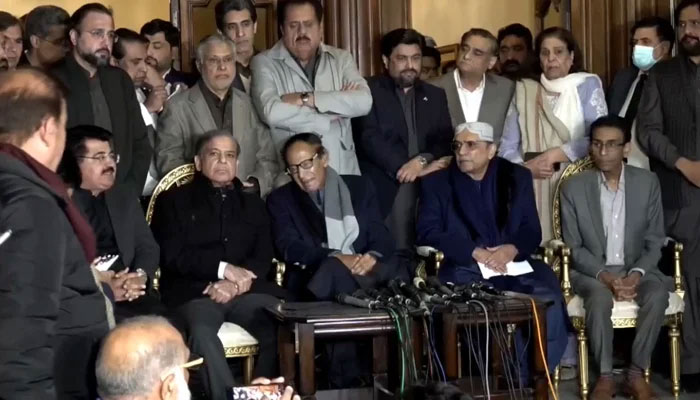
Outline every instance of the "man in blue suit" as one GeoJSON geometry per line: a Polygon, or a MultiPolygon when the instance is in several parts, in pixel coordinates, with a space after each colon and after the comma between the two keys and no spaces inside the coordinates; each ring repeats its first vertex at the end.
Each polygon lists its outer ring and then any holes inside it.
{"type": "Polygon", "coordinates": [[[493,141],[493,128],[487,123],[473,122],[458,125],[452,144],[454,158],[448,168],[423,179],[417,226],[418,243],[435,247],[444,252],[445,260],[439,272],[440,280],[463,284],[484,280],[478,264],[499,274],[487,280],[499,289],[523,293],[538,298],[555,301],[547,310],[548,365],[551,370],[558,364],[567,344],[567,329],[568,317],[557,277],[547,265],[531,258],[541,240],[541,233],[530,172],[525,168],[496,156],[497,148],[493,141]],[[529,262],[534,272],[516,276],[507,275],[507,263],[525,260],[529,262]]]}

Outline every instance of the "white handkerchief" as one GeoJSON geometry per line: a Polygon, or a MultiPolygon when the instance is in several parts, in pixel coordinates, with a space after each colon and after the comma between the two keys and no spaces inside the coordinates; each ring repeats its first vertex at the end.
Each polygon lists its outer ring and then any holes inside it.
{"type": "MultiPolygon", "coordinates": [[[[516,276],[521,275],[533,272],[533,269],[528,261],[526,260],[519,262],[509,262],[506,266],[508,271],[503,275],[516,276]]],[[[500,276],[502,275],[488,268],[482,263],[478,263],[481,273],[484,279],[488,279],[496,276],[500,276]]]]}

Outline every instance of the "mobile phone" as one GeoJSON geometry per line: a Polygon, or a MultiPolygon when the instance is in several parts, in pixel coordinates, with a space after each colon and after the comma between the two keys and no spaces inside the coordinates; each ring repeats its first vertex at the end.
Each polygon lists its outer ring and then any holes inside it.
{"type": "Polygon", "coordinates": [[[284,392],[285,385],[280,383],[275,384],[263,385],[256,385],[241,387],[235,387],[231,389],[232,393],[231,399],[236,400],[280,400],[284,392]]]}

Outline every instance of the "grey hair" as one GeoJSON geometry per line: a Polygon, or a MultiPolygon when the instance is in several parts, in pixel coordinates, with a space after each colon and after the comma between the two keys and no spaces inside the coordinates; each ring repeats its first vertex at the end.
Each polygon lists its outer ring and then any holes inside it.
{"type": "MultiPolygon", "coordinates": [[[[154,343],[147,350],[138,352],[138,360],[132,363],[124,364],[113,363],[106,359],[104,352],[104,345],[100,350],[96,364],[97,391],[102,400],[115,400],[126,397],[141,396],[148,396],[160,380],[163,373],[182,364],[185,360],[186,355],[183,347],[180,342],[170,339],[162,339],[154,343]]],[[[108,335],[106,339],[116,332],[126,329],[138,329],[147,330],[164,326],[172,326],[165,318],[158,316],[141,316],[126,320],[120,324],[108,335]]]]}
{"type": "Polygon", "coordinates": [[[220,129],[209,131],[198,137],[197,141],[195,143],[195,154],[201,157],[202,155],[201,153],[209,142],[218,137],[227,137],[233,140],[236,145],[237,150],[236,155],[240,157],[241,151],[240,144],[236,138],[232,135],[231,131],[220,129]]]}
{"type": "Polygon", "coordinates": [[[200,65],[204,62],[205,54],[205,48],[214,43],[224,43],[230,46],[233,55],[235,56],[236,50],[235,43],[223,34],[217,32],[209,35],[202,39],[197,46],[196,51],[196,62],[200,65]]]}

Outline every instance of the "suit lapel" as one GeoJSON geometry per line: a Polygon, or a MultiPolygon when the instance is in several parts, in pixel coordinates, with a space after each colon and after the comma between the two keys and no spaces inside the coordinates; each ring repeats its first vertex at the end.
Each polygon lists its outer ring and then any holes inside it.
{"type": "Polygon", "coordinates": [[[597,173],[594,172],[588,181],[586,193],[587,201],[591,218],[591,222],[596,235],[600,239],[600,243],[604,255],[606,247],[606,239],[602,219],[602,213],[600,203],[600,190],[597,173]]]}
{"type": "Polygon", "coordinates": [[[444,77],[446,85],[444,86],[446,94],[448,101],[448,106],[449,112],[452,117],[454,121],[455,126],[465,122],[465,118],[461,103],[457,89],[454,72],[448,74],[444,77]]]}
{"type": "Polygon", "coordinates": [[[431,108],[430,103],[432,99],[428,97],[424,90],[424,85],[421,83],[416,86],[415,101],[415,111],[416,131],[417,141],[419,149],[424,148],[427,138],[428,133],[430,130],[430,124],[429,117],[431,108]]]}
{"type": "Polygon", "coordinates": [[[498,100],[497,86],[495,81],[491,78],[489,74],[486,74],[484,78],[484,92],[482,98],[478,115],[478,120],[481,121],[490,123],[491,119],[490,120],[491,115],[487,115],[489,111],[493,109],[492,105],[498,100]]]}
{"type": "Polygon", "coordinates": [[[198,84],[190,88],[189,100],[191,112],[194,116],[193,120],[198,124],[201,129],[201,132],[207,132],[216,129],[216,124],[202,92],[198,84]]]}
{"type": "MultiPolygon", "coordinates": [[[[692,116],[694,114],[695,108],[696,99],[694,85],[682,85],[684,89],[684,93],[686,97],[690,110],[692,116]]],[[[680,64],[681,75],[683,75],[681,82],[689,82],[695,81],[696,78],[690,74],[689,66],[683,63],[691,62],[682,57],[678,57],[678,61],[680,64]]]]}

